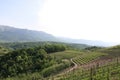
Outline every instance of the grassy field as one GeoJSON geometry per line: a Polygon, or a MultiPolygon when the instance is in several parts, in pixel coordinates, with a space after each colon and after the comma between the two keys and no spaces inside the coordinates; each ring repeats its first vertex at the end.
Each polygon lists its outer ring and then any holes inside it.
{"type": "Polygon", "coordinates": [[[67,50],[65,51],[52,53],[49,55],[53,56],[58,59],[70,59],[74,57],[79,56],[84,54],[84,52],[75,50],[67,50]]]}

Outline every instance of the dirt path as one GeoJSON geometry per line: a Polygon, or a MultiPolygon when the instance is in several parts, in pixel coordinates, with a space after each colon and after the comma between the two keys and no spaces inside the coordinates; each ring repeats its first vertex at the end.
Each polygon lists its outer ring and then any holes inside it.
{"type": "Polygon", "coordinates": [[[74,65],[74,66],[68,69],[65,73],[68,73],[76,69],[81,67],[81,68],[85,69],[89,69],[96,66],[100,67],[106,65],[114,60],[112,59],[97,59],[85,64],[79,65],[74,62],[72,58],[71,61],[74,65]]]}
{"type": "Polygon", "coordinates": [[[70,69],[65,72],[68,73],[76,69],[81,67],[81,68],[85,69],[89,69],[96,66],[100,67],[106,65],[114,60],[112,59],[100,59],[94,60],[88,63],[80,65],[76,64],[73,60],[72,58],[71,61],[74,65],[73,67],[69,68],[70,69]]]}
{"type": "MultiPolygon", "coordinates": [[[[61,73],[56,75],[56,77],[55,75],[53,80],[59,80],[61,77],[62,76],[78,68],[78,65],[72,60],[74,59],[70,59],[70,61],[75,65],[71,67],[66,69],[62,72],[61,73]]],[[[51,80],[51,79],[50,78],[50,80],[51,80]]]]}
{"type": "Polygon", "coordinates": [[[60,78],[60,76],[65,75],[70,72],[78,68],[83,68],[85,70],[91,69],[92,67],[96,67],[97,66],[101,67],[105,65],[109,64],[109,63],[114,61],[114,59],[98,59],[85,64],[79,65],[76,64],[73,60],[74,59],[70,59],[70,61],[75,65],[67,69],[61,73],[59,74],[55,77],[54,76],[54,80],[59,80],[60,78]],[[58,76],[59,76],[59,77],[58,78],[58,76]]]}
{"type": "Polygon", "coordinates": [[[70,59],[70,60],[74,65],[74,66],[70,68],[70,69],[65,72],[66,73],[68,73],[72,71],[73,70],[77,69],[78,67],[78,65],[72,60],[74,59],[70,59]]]}

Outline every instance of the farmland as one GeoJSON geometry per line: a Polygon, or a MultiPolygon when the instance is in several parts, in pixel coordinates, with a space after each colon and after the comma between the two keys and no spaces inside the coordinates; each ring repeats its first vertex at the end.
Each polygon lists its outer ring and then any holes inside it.
{"type": "Polygon", "coordinates": [[[15,47],[18,49],[12,49],[10,48],[8,49],[4,47],[1,47],[1,53],[2,53],[6,50],[10,50],[8,53],[2,54],[0,58],[1,64],[1,76],[0,76],[2,80],[120,80],[120,53],[120,47],[118,46],[111,47],[107,48],[91,47],[89,47],[85,49],[76,49],[68,46],[68,43],[67,45],[63,43],[48,43],[42,44],[40,47],[37,43],[36,45],[38,45],[36,47],[32,47],[32,43],[30,43],[31,47],[30,48],[28,43],[27,46],[28,48],[23,47],[23,44],[21,44],[22,48],[18,45],[20,47],[15,47]]]}
{"type": "Polygon", "coordinates": [[[63,77],[59,80],[120,80],[120,59],[111,59],[111,61],[109,62],[103,62],[103,64],[99,64],[99,66],[96,62],[96,65],[90,67],[90,65],[88,69],[84,69],[84,67],[83,65],[83,69],[79,68],[69,73],[64,76],[61,76],[63,77]]]}
{"type": "Polygon", "coordinates": [[[98,51],[100,52],[96,51],[98,52],[89,52],[89,55],[88,52],[86,56],[86,54],[78,56],[73,58],[73,62],[77,65],[77,68],[75,68],[71,71],[70,72],[60,76],[58,76],[59,78],[57,79],[62,80],[120,80],[120,59],[119,55],[120,56],[119,52],[120,52],[119,46],[114,46],[116,47],[105,48],[98,51]]]}

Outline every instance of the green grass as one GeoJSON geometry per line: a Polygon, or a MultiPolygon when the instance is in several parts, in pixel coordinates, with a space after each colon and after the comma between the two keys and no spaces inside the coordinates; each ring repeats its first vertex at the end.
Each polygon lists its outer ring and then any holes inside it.
{"type": "Polygon", "coordinates": [[[65,51],[53,53],[49,54],[52,56],[56,57],[58,59],[70,59],[74,57],[79,56],[83,54],[84,54],[84,52],[73,50],[67,50],[65,51]]]}

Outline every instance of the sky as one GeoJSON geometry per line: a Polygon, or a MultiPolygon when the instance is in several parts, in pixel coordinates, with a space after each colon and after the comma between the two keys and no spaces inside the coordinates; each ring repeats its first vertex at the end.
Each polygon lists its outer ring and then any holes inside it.
{"type": "Polygon", "coordinates": [[[95,40],[99,40],[109,42],[118,42],[120,43],[120,4],[120,0],[0,0],[0,25],[8,25],[13,26],[19,28],[31,29],[33,30],[44,31],[51,34],[55,36],[72,38],[75,39],[82,39],[95,40]]]}

